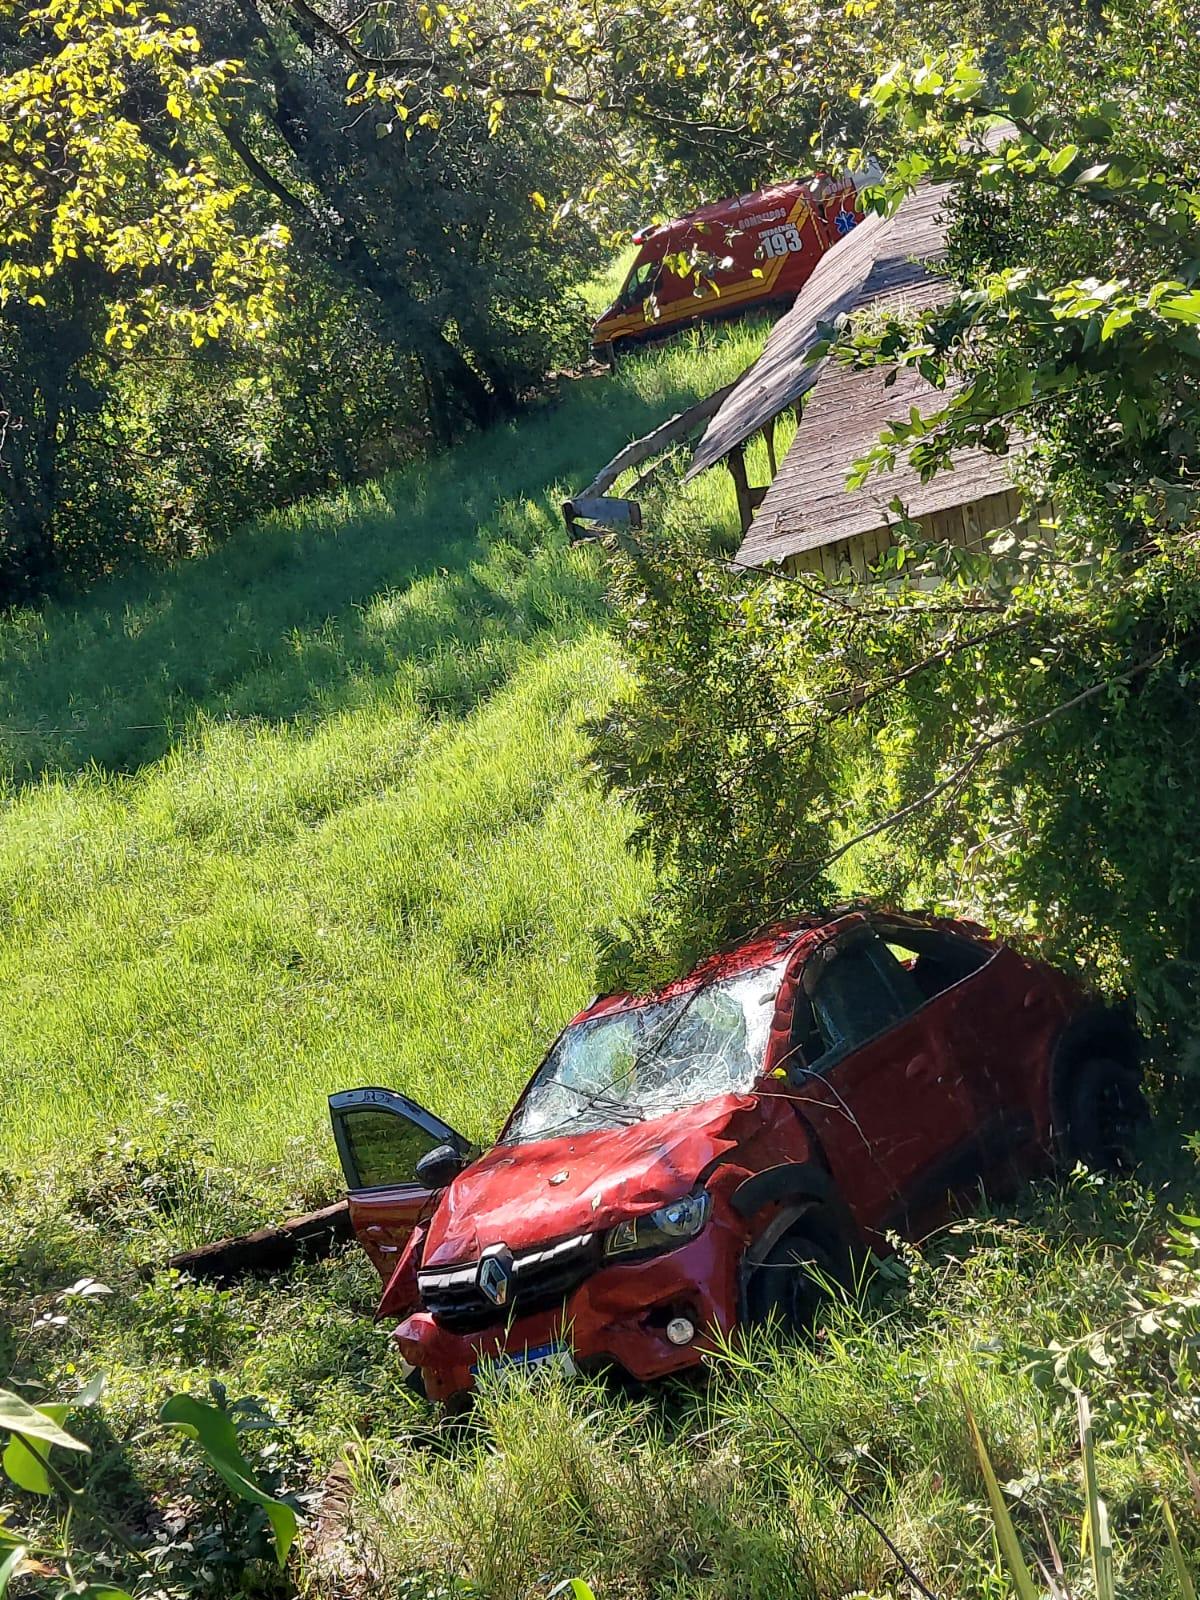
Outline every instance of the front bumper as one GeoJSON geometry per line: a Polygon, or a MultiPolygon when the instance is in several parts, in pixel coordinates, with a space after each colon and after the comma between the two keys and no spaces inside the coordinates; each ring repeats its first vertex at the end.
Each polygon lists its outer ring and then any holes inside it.
{"type": "Polygon", "coordinates": [[[726,1223],[714,1218],[696,1238],[668,1253],[635,1262],[611,1262],[584,1280],[559,1307],[541,1310],[475,1332],[461,1333],[442,1327],[428,1311],[418,1311],[402,1322],[393,1335],[405,1360],[421,1370],[429,1398],[442,1401],[473,1388],[476,1364],[562,1339],[581,1366],[615,1364],[639,1382],[650,1381],[698,1364],[716,1337],[728,1337],[738,1320],[738,1265],[744,1241],[726,1223]],[[665,1328],[671,1317],[687,1316],[699,1331],[691,1344],[679,1347],[666,1339],[665,1328]]]}

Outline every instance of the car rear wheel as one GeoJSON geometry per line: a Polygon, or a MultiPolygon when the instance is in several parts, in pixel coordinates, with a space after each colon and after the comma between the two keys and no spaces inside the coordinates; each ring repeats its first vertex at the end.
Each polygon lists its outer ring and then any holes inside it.
{"type": "Polygon", "coordinates": [[[750,1321],[760,1324],[774,1323],[787,1333],[800,1334],[810,1330],[821,1306],[829,1300],[831,1285],[839,1281],[833,1250],[810,1229],[801,1226],[788,1231],[774,1244],[754,1270],[747,1289],[747,1306],[750,1321]]]}
{"type": "Polygon", "coordinates": [[[1085,1060],[1073,1071],[1065,1099],[1063,1152],[1068,1168],[1080,1163],[1093,1170],[1117,1173],[1130,1171],[1136,1164],[1138,1143],[1149,1121],[1149,1112],[1137,1070],[1115,1059],[1098,1057],[1085,1060]]]}

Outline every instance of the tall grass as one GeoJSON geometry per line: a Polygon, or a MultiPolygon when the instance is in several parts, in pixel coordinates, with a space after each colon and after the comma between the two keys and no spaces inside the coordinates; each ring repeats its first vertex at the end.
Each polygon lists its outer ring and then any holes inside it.
{"type": "MultiPolygon", "coordinates": [[[[1166,1194],[1189,1229],[1200,1206],[1194,1161],[1160,1171],[1154,1188],[1084,1182],[947,1234],[901,1289],[831,1309],[814,1343],[781,1351],[761,1339],[719,1358],[711,1384],[630,1398],[594,1383],[523,1390],[494,1377],[472,1419],[447,1427],[404,1391],[372,1309],[378,1282],[355,1249],[274,1280],[218,1288],[146,1271],[169,1247],[263,1220],[263,1211],[337,1190],[322,1100],[330,1088],[377,1081],[412,1092],[472,1137],[487,1138],[548,1038],[589,993],[592,928],[639,907],[648,871],[625,850],[627,820],[583,782],[580,718],[604,706],[624,672],[605,627],[600,561],[565,545],[557,505],[629,437],[742,369],[763,333],[743,324],[627,359],[615,379],[585,379],[518,423],[375,486],[293,509],[190,566],[116,582],[84,601],[17,616],[0,625],[0,1086],[0,1163],[32,1175],[0,1182],[0,1365],[38,1393],[68,1393],[99,1369],[110,1374],[99,1420],[129,1447],[117,1499],[139,1530],[181,1505],[179,1461],[136,1442],[163,1388],[256,1394],[289,1426],[268,1445],[287,1488],[310,1487],[346,1453],[352,1497],[339,1536],[311,1532],[303,1583],[314,1596],[546,1598],[565,1577],[590,1578],[600,1600],[895,1600],[913,1592],[873,1527],[847,1507],[850,1488],[936,1594],[1000,1600],[1011,1591],[970,1416],[1029,1560],[1057,1549],[1072,1596],[1095,1594],[1093,1562],[1079,1535],[1083,1504],[1102,1495],[1112,1530],[1114,1584],[1125,1600],[1184,1596],[1200,1533],[1181,1446],[1199,1432],[1200,1242],[1176,1226],[1168,1254],[1166,1194]],[[1075,1386],[1090,1394],[1096,1441],[1081,1463],[1075,1386]],[[87,1274],[116,1291],[65,1306],[61,1290],[87,1274]]],[[[672,516],[735,537],[732,488],[716,472],[671,495],[672,516]]]]}
{"type": "Polygon", "coordinates": [[[547,1041],[590,994],[593,928],[636,909],[646,889],[646,870],[625,852],[626,819],[585,785],[579,722],[613,695],[622,670],[605,633],[602,566],[594,551],[568,548],[557,509],[627,438],[741,370],[759,345],[761,326],[697,334],[624,363],[618,377],[581,380],[518,421],[382,483],[283,512],[210,556],[162,574],[128,577],[77,603],[19,615],[0,626],[0,994],[1,1162],[35,1168],[54,1151],[161,1128],[165,1104],[221,1162],[259,1171],[314,1162],[334,1186],[322,1100],[335,1087],[378,1081],[414,1094],[474,1138],[491,1133],[547,1041]]]}
{"type": "MultiPolygon", "coordinates": [[[[783,1348],[762,1337],[716,1358],[708,1386],[629,1399],[597,1386],[490,1381],[454,1451],[431,1451],[424,1442],[358,1455],[356,1525],[385,1597],[434,1593],[446,1583],[491,1600],[526,1600],[572,1572],[587,1577],[598,1595],[715,1600],[828,1600],[917,1594],[879,1533],[881,1528],[938,1600],[964,1596],[1003,1600],[1014,1591],[986,1475],[991,1473],[1013,1541],[1064,1567],[1058,1595],[1105,1597],[1094,1585],[1092,1541],[1080,1531],[1089,1504],[1103,1491],[1113,1521],[1117,1589],[1123,1600],[1183,1599],[1178,1572],[1194,1564],[1196,1505],[1173,1427],[1165,1418],[1179,1359],[1196,1327],[1189,1312],[1173,1337],[1163,1329],[1085,1365],[1100,1444],[1081,1446],[1074,1386],[1048,1378],[1054,1351],[1119,1319],[1135,1296],[1153,1295],[1157,1269],[1121,1246],[1128,1212],[1153,1213],[1152,1196],[1131,1186],[1120,1196],[1091,1190],[1041,1197],[1019,1224],[1001,1218],[947,1235],[905,1286],[830,1308],[815,1341],[783,1348]],[[1188,1528],[1176,1554],[1159,1496],[1173,1504],[1188,1528]]],[[[1192,1408],[1176,1390],[1180,1419],[1192,1408]]]]}

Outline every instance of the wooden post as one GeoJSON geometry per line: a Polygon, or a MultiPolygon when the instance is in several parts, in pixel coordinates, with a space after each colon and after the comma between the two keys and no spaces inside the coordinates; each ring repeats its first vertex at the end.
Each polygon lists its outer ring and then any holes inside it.
{"type": "Polygon", "coordinates": [[[739,443],[727,455],[726,462],[734,482],[737,500],[740,527],[743,535],[747,534],[754,513],[767,494],[767,486],[751,487],[747,480],[743,446],[739,443]]]}
{"type": "Polygon", "coordinates": [[[726,459],[727,465],[733,479],[737,500],[740,529],[743,536],[748,532],[753,514],[753,507],[746,473],[743,446],[739,442],[729,453],[726,459]]]}
{"type": "Polygon", "coordinates": [[[773,482],[777,474],[778,468],[775,449],[775,418],[771,417],[763,428],[763,434],[766,445],[771,481],[773,482]]]}

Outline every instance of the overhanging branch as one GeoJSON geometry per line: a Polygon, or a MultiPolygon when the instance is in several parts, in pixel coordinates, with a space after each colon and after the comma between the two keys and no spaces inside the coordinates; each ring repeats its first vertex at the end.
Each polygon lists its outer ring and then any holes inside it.
{"type": "MultiPolygon", "coordinates": [[[[966,758],[949,774],[920,796],[854,835],[813,866],[796,886],[801,888],[812,882],[854,847],[903,823],[964,781],[986,756],[998,747],[1023,737],[1119,684],[1125,683],[1151,670],[1165,658],[1167,650],[1163,648],[1123,672],[1098,682],[1037,716],[1001,729],[978,742],[966,758]]],[[[1199,636],[1193,636],[1180,642],[1191,643],[1199,636]]]]}

